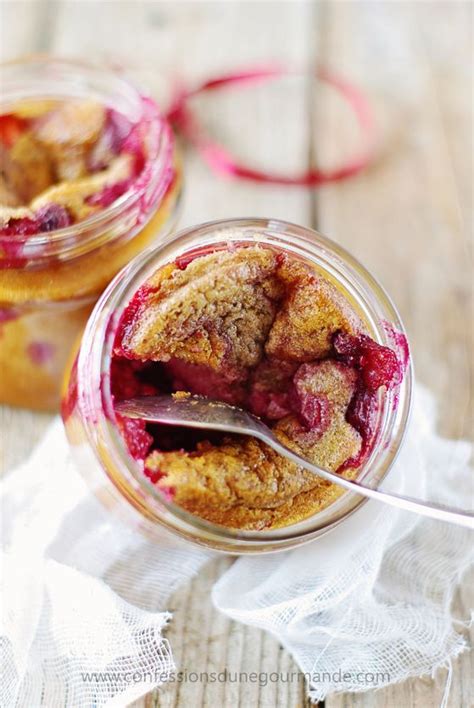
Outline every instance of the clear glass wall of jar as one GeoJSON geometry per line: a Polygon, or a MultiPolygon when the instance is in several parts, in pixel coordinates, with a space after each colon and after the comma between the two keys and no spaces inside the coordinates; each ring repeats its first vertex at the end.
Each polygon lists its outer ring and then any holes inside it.
{"type": "Polygon", "coordinates": [[[33,58],[2,65],[0,69],[0,82],[2,89],[2,113],[7,112],[20,102],[48,99],[60,100],[91,99],[120,112],[134,125],[140,126],[146,160],[140,175],[123,195],[92,216],[62,229],[28,236],[0,236],[0,402],[50,411],[58,406],[62,374],[72,345],[81,332],[97,298],[116,273],[136,255],[167,233],[175,221],[181,186],[181,174],[171,130],[155,103],[126,80],[112,72],[77,62],[44,57],[33,58]]]}
{"type": "MultiPolygon", "coordinates": [[[[65,386],[63,402],[63,416],[67,433],[77,464],[102,502],[152,539],[159,540],[167,531],[196,543],[232,553],[258,553],[290,548],[317,537],[339,523],[365,502],[363,498],[348,492],[318,513],[296,524],[272,530],[254,531],[238,531],[211,524],[186,512],[161,495],[130,457],[116,426],[110,390],[110,366],[112,349],[117,323],[123,310],[141,284],[160,266],[193,253],[225,248],[232,242],[243,244],[262,244],[303,259],[337,286],[349,300],[364,322],[371,337],[381,344],[394,347],[393,331],[403,333],[403,326],[395,309],[385,292],[363,266],[333,242],[313,231],[279,221],[246,219],[212,223],[186,230],[154,249],[136,258],[110,285],[98,303],[88,323],[81,347],[65,386]]],[[[400,387],[386,392],[379,410],[376,445],[360,470],[359,479],[376,486],[389,471],[400,447],[407,423],[411,400],[412,372],[409,366],[400,387]]]]}

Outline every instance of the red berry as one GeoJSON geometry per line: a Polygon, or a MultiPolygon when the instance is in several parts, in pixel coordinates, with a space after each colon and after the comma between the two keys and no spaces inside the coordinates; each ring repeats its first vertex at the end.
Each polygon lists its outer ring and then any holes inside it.
{"type": "Polygon", "coordinates": [[[326,431],[329,426],[331,419],[331,405],[329,400],[326,395],[322,393],[316,394],[303,390],[297,390],[290,398],[293,410],[298,416],[300,422],[308,431],[317,432],[321,434],[326,431]]]}
{"type": "Polygon", "coordinates": [[[145,476],[149,479],[152,484],[156,484],[164,475],[160,470],[151,470],[150,468],[146,467],[145,466],[144,472],[145,476]]]}
{"type": "Polygon", "coordinates": [[[126,192],[130,187],[132,183],[132,179],[127,179],[114,184],[105,186],[102,190],[91,196],[86,199],[87,204],[94,206],[98,206],[105,208],[109,206],[126,192]]]}
{"type": "Polygon", "coordinates": [[[347,333],[342,331],[337,331],[333,338],[333,347],[335,351],[336,357],[339,360],[350,366],[357,366],[360,352],[359,348],[360,346],[360,339],[347,333]]]}
{"type": "Polygon", "coordinates": [[[54,202],[43,207],[36,212],[36,215],[39,223],[38,232],[50,232],[59,229],[65,228],[72,223],[72,218],[68,210],[64,207],[54,202]]]}
{"type": "Polygon", "coordinates": [[[28,125],[26,121],[12,114],[0,115],[0,140],[7,148],[11,148],[18,138],[25,130],[28,125]]]}
{"type": "Polygon", "coordinates": [[[363,348],[360,359],[360,363],[363,381],[368,389],[375,391],[382,386],[392,386],[400,383],[400,366],[395,353],[391,349],[380,345],[367,338],[368,341],[363,348]]]}
{"type": "Polygon", "coordinates": [[[147,456],[154,439],[146,430],[146,422],[138,419],[124,418],[117,416],[118,423],[121,428],[127,447],[132,457],[137,460],[144,460],[147,456]]]}
{"type": "Polygon", "coordinates": [[[34,219],[27,217],[23,217],[21,218],[10,218],[6,224],[0,230],[0,235],[5,236],[29,236],[38,233],[38,222],[34,219]]]}
{"type": "Polygon", "coordinates": [[[372,435],[375,428],[375,423],[377,408],[377,396],[374,392],[361,388],[356,392],[351,401],[347,410],[346,419],[360,434],[364,441],[369,440],[372,435]]]}
{"type": "Polygon", "coordinates": [[[353,336],[344,332],[337,332],[333,339],[333,345],[337,359],[360,370],[364,385],[370,390],[375,391],[382,386],[390,387],[399,383],[401,378],[401,368],[395,352],[391,349],[379,344],[366,335],[353,336]]]}

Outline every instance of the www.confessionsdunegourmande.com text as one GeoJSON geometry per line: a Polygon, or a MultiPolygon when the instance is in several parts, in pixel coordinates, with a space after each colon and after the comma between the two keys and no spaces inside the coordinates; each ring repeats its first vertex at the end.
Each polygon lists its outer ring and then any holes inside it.
{"type": "Polygon", "coordinates": [[[209,671],[200,672],[183,670],[174,672],[152,671],[98,672],[81,672],[82,681],[89,683],[116,682],[128,684],[139,683],[149,683],[155,685],[166,683],[240,683],[257,684],[264,687],[271,683],[292,683],[305,682],[309,684],[319,684],[324,683],[337,684],[381,686],[390,683],[390,674],[386,672],[353,672],[347,671],[302,673],[297,671],[287,672],[242,672],[225,669],[219,671],[209,671]]]}

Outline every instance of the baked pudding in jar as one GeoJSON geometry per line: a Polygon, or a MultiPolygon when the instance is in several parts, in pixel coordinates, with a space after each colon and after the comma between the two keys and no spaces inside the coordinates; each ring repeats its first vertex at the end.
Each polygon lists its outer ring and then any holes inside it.
{"type": "Polygon", "coordinates": [[[146,509],[147,523],[160,523],[209,546],[229,548],[237,537],[239,550],[287,546],[291,538],[310,537],[361,504],[361,500],[284,459],[262,442],[248,437],[155,424],[122,416],[113,409],[116,402],[139,396],[195,394],[241,407],[262,418],[282,442],[320,466],[351,478],[384,475],[398,448],[408,413],[411,376],[405,335],[389,301],[385,318],[370,299],[370,279],[363,285],[364,271],[345,262],[334,245],[313,232],[280,222],[245,220],[205,225],[179,235],[165,247],[138,260],[104,296],[90,324],[63,401],[63,417],[73,447],[92,444],[110,482],[136,508],[146,509]],[[100,380],[100,412],[94,408],[90,380],[100,380]]]}
{"type": "Polygon", "coordinates": [[[118,271],[139,252],[165,233],[173,223],[180,190],[180,175],[172,133],[155,103],[118,75],[84,64],[45,58],[34,58],[1,66],[2,99],[0,121],[0,361],[0,400],[10,404],[50,410],[58,406],[61,377],[71,346],[82,329],[99,294],[118,271]]]}

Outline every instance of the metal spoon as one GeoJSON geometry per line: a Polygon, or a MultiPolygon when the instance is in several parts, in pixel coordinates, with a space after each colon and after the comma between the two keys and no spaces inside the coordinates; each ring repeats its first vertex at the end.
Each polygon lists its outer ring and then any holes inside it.
{"type": "Polygon", "coordinates": [[[416,499],[367,487],[356,481],[351,481],[337,474],[321,468],[302,457],[281,443],[260,419],[237,407],[224,403],[197,396],[191,396],[179,398],[168,396],[136,398],[119,402],[115,407],[116,411],[126,417],[137,418],[151,422],[195,428],[217,430],[230,433],[236,433],[254,437],[264,442],[280,454],[296,464],[317,475],[346,489],[366,497],[380,501],[401,509],[414,512],[424,516],[453,523],[470,528],[474,528],[474,513],[431,502],[427,503],[416,499]]]}

